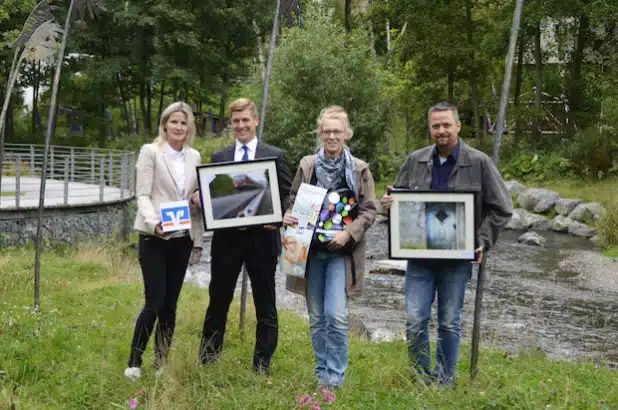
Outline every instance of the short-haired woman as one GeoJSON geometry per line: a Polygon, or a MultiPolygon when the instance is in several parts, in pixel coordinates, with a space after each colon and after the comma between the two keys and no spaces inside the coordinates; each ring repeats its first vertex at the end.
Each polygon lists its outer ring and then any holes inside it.
{"type": "Polygon", "coordinates": [[[199,152],[190,147],[195,134],[195,124],[191,106],[182,102],[175,102],[165,109],[161,117],[158,136],[153,143],[146,144],[141,148],[137,164],[137,175],[136,192],[138,208],[134,227],[139,234],[138,254],[145,288],[145,304],[136,322],[128,365],[124,373],[127,378],[139,378],[141,374],[142,356],[156,323],[155,338],[155,374],[160,374],[170,348],[175,327],[176,307],[188,264],[198,262],[201,255],[203,230],[201,217],[196,167],[201,161],[199,152]],[[173,201],[189,200],[191,215],[191,229],[167,233],[163,230],[160,212],[160,204],[173,201]]]}
{"type": "MultiPolygon", "coordinates": [[[[353,192],[357,206],[357,215],[353,221],[347,220],[342,230],[336,233],[324,248],[310,247],[305,276],[306,281],[288,281],[289,289],[295,291],[304,286],[308,309],[312,343],[316,361],[315,373],[321,386],[334,389],[342,384],[348,364],[348,320],[347,297],[360,294],[363,287],[365,260],[365,248],[364,235],[374,222],[376,210],[374,181],[367,163],[352,156],[345,143],[354,135],[347,114],[342,107],[332,106],[323,110],[319,116],[317,132],[322,144],[317,155],[307,156],[301,159],[290,193],[290,203],[293,204],[301,183],[307,183],[335,191],[346,189],[353,192]]],[[[291,206],[283,219],[284,225],[294,225],[299,221],[290,214],[291,206]]]]}

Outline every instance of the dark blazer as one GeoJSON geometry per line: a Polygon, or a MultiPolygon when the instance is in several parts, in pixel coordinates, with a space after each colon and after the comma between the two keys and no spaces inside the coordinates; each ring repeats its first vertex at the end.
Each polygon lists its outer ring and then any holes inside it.
{"type": "MultiPolygon", "coordinates": [[[[289,197],[290,190],[292,183],[292,176],[288,166],[284,151],[274,146],[258,141],[255,157],[255,159],[273,157],[277,158],[277,173],[279,185],[279,191],[281,203],[281,209],[285,211],[290,206],[289,197]]],[[[279,230],[271,231],[266,230],[261,227],[249,229],[252,235],[255,234],[262,236],[272,247],[272,251],[277,255],[281,253],[281,238],[279,230]]],[[[235,144],[214,153],[212,156],[212,163],[223,162],[234,162],[235,144]]],[[[213,237],[213,241],[219,239],[217,233],[222,231],[217,231],[213,237]]]]}

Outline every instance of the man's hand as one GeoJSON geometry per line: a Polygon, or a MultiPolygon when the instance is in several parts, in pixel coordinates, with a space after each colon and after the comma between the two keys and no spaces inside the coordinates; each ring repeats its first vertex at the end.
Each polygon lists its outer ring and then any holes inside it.
{"type": "Polygon", "coordinates": [[[476,260],[471,262],[473,264],[481,264],[483,260],[484,252],[484,247],[482,246],[475,250],[475,254],[477,255],[477,259],[476,260]]]}
{"type": "Polygon", "coordinates": [[[298,222],[298,218],[290,214],[286,214],[283,218],[283,222],[284,226],[292,226],[297,224],[298,222]]]}
{"type": "MultiPolygon", "coordinates": [[[[380,203],[384,212],[387,212],[390,208],[392,204],[393,200],[392,196],[387,193],[381,198],[380,203]]],[[[387,188],[387,192],[393,188],[392,186],[388,186],[387,188]]]]}
{"type": "Polygon", "coordinates": [[[335,235],[332,240],[328,243],[327,248],[330,251],[335,251],[342,248],[343,247],[348,243],[351,238],[350,234],[348,232],[344,231],[340,231],[335,234],[335,235]]]}
{"type": "Polygon", "coordinates": [[[200,261],[202,253],[202,248],[198,247],[193,247],[190,256],[189,261],[189,265],[191,266],[196,264],[200,261]]]}
{"type": "Polygon", "coordinates": [[[201,208],[201,204],[200,193],[199,191],[195,191],[192,195],[191,198],[191,202],[197,206],[199,208],[201,208]]]}
{"type": "Polygon", "coordinates": [[[264,225],[264,229],[268,230],[269,231],[274,231],[278,229],[278,226],[274,225],[264,225]]]}

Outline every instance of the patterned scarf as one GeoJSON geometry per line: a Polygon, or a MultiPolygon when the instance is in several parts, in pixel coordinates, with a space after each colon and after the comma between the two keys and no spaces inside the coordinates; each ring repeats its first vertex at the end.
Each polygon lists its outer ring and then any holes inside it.
{"type": "Polygon", "coordinates": [[[356,184],[355,167],[354,161],[349,149],[343,146],[343,152],[341,156],[337,158],[328,158],[325,155],[323,146],[318,153],[315,166],[315,170],[318,186],[331,190],[337,190],[341,181],[345,178],[346,185],[354,192],[356,198],[358,199],[358,192],[356,184]]]}

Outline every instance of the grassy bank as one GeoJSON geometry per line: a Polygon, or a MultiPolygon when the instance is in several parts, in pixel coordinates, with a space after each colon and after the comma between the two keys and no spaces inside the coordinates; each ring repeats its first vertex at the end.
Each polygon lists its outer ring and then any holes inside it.
{"type": "MultiPolygon", "coordinates": [[[[179,304],[177,334],[170,362],[163,377],[154,378],[152,366],[152,349],[149,345],[143,370],[144,376],[139,382],[128,382],[122,377],[135,318],[142,304],[142,288],[135,251],[118,244],[94,247],[84,246],[74,251],[62,250],[43,253],[41,277],[41,308],[39,312],[32,311],[32,276],[34,253],[31,249],[2,249],[0,257],[0,408],[9,408],[9,400],[13,400],[17,409],[130,408],[131,399],[137,399],[137,409],[294,409],[297,395],[316,392],[316,384],[313,374],[313,356],[306,322],[290,312],[280,312],[280,337],[270,379],[254,375],[250,370],[254,321],[251,310],[246,340],[242,341],[238,331],[238,311],[236,305],[231,313],[224,354],[219,364],[203,369],[197,365],[197,352],[203,318],[207,304],[207,291],[191,286],[185,286],[179,304]]],[[[468,381],[469,346],[463,346],[457,390],[440,389],[416,384],[408,373],[405,344],[401,342],[378,344],[352,339],[350,346],[350,366],[346,384],[338,391],[333,404],[323,404],[322,408],[345,409],[486,408],[573,408],[608,409],[618,407],[618,374],[590,363],[569,363],[549,360],[532,351],[511,357],[500,351],[482,351],[480,373],[474,382],[468,381]]]]}

